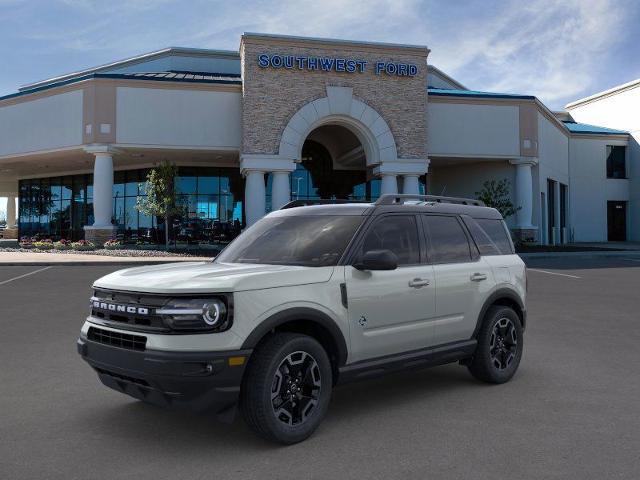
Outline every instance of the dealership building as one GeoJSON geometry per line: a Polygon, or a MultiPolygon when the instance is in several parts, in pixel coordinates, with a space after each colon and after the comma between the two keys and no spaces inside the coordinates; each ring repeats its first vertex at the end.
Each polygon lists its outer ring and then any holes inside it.
{"type": "Polygon", "coordinates": [[[428,62],[429,48],[418,46],[361,42],[246,33],[242,36],[239,51],[170,48],[23,86],[17,93],[0,97],[0,196],[9,197],[5,237],[34,236],[102,241],[113,237],[129,242],[157,242],[160,220],[137,211],[136,200],[145,193],[143,183],[150,168],[166,159],[179,167],[175,184],[184,213],[173,225],[172,234],[200,242],[223,242],[270,211],[294,199],[334,198],[370,201],[385,193],[401,193],[475,197],[487,180],[507,180],[512,202],[519,210],[506,220],[516,237],[545,244],[640,240],[640,148],[640,81],[569,104],[564,112],[552,112],[534,96],[470,90],[428,62]]]}

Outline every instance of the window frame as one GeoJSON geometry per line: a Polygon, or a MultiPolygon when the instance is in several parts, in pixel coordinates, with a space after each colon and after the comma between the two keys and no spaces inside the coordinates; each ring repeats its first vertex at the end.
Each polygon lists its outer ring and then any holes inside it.
{"type": "Polygon", "coordinates": [[[512,240],[511,233],[508,228],[505,221],[503,219],[483,218],[480,217],[476,218],[469,215],[462,215],[463,222],[467,228],[472,239],[481,256],[494,256],[511,255],[515,254],[515,247],[512,240]],[[499,222],[506,238],[509,249],[509,253],[502,253],[499,247],[486,229],[481,225],[480,221],[488,221],[499,222]],[[495,254],[484,254],[481,252],[476,240],[467,222],[471,223],[472,222],[476,224],[494,244],[499,253],[495,254]]]}
{"type": "Polygon", "coordinates": [[[424,231],[424,236],[426,243],[428,264],[433,265],[451,265],[467,263],[476,263],[480,261],[481,256],[476,244],[465,223],[459,214],[422,213],[420,223],[424,231]],[[430,230],[426,224],[426,217],[445,217],[454,218],[460,226],[466,238],[469,249],[469,259],[465,261],[450,262],[452,261],[436,262],[433,260],[434,256],[433,243],[430,230]]]}
{"type": "Polygon", "coordinates": [[[427,263],[426,258],[426,245],[421,224],[417,217],[418,215],[412,212],[389,212],[376,215],[372,215],[368,221],[363,222],[359,229],[354,237],[353,242],[348,246],[345,257],[344,263],[340,262],[337,265],[353,266],[358,260],[358,254],[369,231],[375,226],[377,222],[389,217],[396,216],[412,217],[416,228],[416,232],[418,243],[418,249],[419,259],[418,263],[406,264],[399,264],[398,268],[414,267],[423,265],[427,263]]]}
{"type": "MultiPolygon", "coordinates": [[[[613,145],[607,144],[605,147],[605,178],[609,180],[629,180],[628,153],[628,149],[626,145],[613,145]],[[624,153],[623,158],[623,163],[624,169],[623,176],[617,177],[613,175],[609,176],[609,165],[610,149],[611,151],[615,148],[622,148],[624,153]]],[[[612,173],[615,171],[612,164],[612,173]]]]}

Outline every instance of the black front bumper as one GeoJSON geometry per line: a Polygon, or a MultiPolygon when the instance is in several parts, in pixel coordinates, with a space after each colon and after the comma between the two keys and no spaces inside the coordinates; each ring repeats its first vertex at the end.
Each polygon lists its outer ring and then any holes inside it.
{"type": "Polygon", "coordinates": [[[234,406],[238,399],[242,378],[251,350],[239,350],[224,352],[184,352],[138,351],[106,345],[79,337],[77,344],[78,353],[94,368],[103,384],[118,391],[147,402],[160,406],[201,412],[206,411],[220,413],[234,406]],[[229,357],[245,357],[242,365],[229,366],[229,357]]]}

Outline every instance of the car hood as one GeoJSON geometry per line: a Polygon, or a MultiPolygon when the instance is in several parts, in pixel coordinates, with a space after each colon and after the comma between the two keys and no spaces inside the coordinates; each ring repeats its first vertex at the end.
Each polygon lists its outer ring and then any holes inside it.
{"type": "Polygon", "coordinates": [[[205,293],[245,291],[325,282],[329,280],[333,271],[333,267],[309,267],[295,266],[217,263],[207,262],[180,262],[159,265],[138,267],[116,271],[97,280],[93,285],[97,288],[152,293],[205,293]]]}

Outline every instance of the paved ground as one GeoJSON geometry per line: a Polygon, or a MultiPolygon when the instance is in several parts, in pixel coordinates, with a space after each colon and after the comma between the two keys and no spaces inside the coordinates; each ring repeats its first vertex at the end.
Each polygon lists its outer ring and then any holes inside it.
{"type": "Polygon", "coordinates": [[[148,406],[102,387],[93,373],[75,353],[75,340],[87,307],[91,280],[117,267],[52,267],[16,280],[11,279],[44,267],[0,267],[0,479],[142,479],[213,478],[422,479],[572,479],[639,478],[640,462],[640,261],[605,258],[530,261],[530,316],[522,368],[511,383],[492,387],[474,382],[463,367],[452,365],[337,388],[327,419],[315,435],[305,443],[286,448],[268,444],[253,436],[240,420],[228,427],[208,418],[175,413],[148,406]]]}
{"type": "Polygon", "coordinates": [[[92,254],[47,253],[27,252],[0,252],[0,268],[9,265],[23,265],[27,266],[52,264],[57,265],[87,265],[140,263],[145,264],[161,263],[183,261],[196,261],[209,260],[213,257],[177,256],[156,257],[134,256],[112,256],[92,254]]]}

